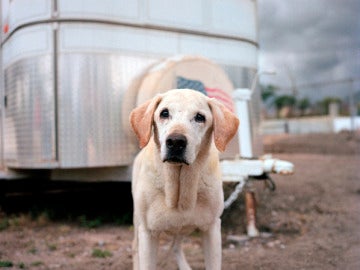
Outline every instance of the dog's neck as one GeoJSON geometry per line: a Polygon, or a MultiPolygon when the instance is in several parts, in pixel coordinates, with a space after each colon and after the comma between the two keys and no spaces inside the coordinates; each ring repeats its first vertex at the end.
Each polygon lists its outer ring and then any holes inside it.
{"type": "Polygon", "coordinates": [[[165,198],[166,206],[173,209],[177,209],[181,211],[184,211],[192,209],[195,207],[197,199],[198,186],[200,175],[199,171],[193,170],[193,167],[188,165],[177,165],[166,163],[165,162],[163,168],[165,177],[164,181],[165,187],[164,185],[165,198]]]}
{"type": "MultiPolygon", "coordinates": [[[[205,137],[208,140],[204,140],[200,148],[203,149],[199,152],[194,164],[188,165],[183,164],[181,165],[177,164],[165,163],[160,160],[160,154],[156,164],[162,164],[162,175],[164,175],[164,185],[165,201],[167,208],[176,209],[183,211],[194,209],[196,204],[200,179],[200,172],[199,168],[202,168],[208,156],[212,141],[212,129],[209,129],[205,137]]],[[[156,138],[158,136],[154,136],[152,142],[154,147],[156,147],[159,152],[160,144],[156,138]]]]}

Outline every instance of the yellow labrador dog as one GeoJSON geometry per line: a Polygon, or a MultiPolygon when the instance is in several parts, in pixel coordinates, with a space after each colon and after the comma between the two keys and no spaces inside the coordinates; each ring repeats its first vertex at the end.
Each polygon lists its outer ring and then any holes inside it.
{"type": "Polygon", "coordinates": [[[198,229],[202,232],[204,253],[206,269],[221,269],[221,225],[220,216],[223,210],[223,191],[219,163],[218,150],[224,151],[227,144],[237,132],[239,122],[235,115],[217,101],[209,98],[197,91],[186,89],[175,89],[156,96],[133,110],[130,116],[130,122],[139,140],[142,150],[135,159],[133,170],[132,189],[134,204],[134,225],[135,233],[133,245],[133,251],[134,269],[147,270],[156,269],[157,263],[157,252],[159,241],[159,235],[163,232],[174,235],[174,250],[179,269],[191,269],[184,256],[181,246],[181,236],[198,229]]]}

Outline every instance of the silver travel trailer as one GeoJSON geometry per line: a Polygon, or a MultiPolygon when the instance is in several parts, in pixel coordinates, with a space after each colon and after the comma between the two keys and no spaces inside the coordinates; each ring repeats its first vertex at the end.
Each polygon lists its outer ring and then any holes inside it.
{"type": "MultiPolygon", "coordinates": [[[[47,170],[52,178],[72,178],[100,180],[130,180],[128,172],[138,148],[128,125],[128,115],[131,109],[154,94],[177,86],[176,80],[180,78],[199,81],[211,89],[221,89],[229,97],[236,88],[248,87],[257,71],[257,13],[256,0],[199,1],[139,0],[135,1],[113,0],[100,1],[62,0],[1,0],[2,27],[1,42],[1,116],[0,149],[3,177],[11,177],[47,170]]],[[[259,118],[258,94],[256,91],[251,108],[251,132],[256,156],[262,153],[258,136],[259,118]]]]}
{"type": "MultiPolygon", "coordinates": [[[[291,163],[266,157],[255,159],[262,154],[262,144],[259,131],[260,119],[260,95],[256,88],[248,89],[258,79],[257,64],[258,45],[257,40],[257,4],[255,0],[135,0],[131,1],[119,0],[0,0],[1,7],[0,162],[0,180],[33,177],[47,178],[53,180],[99,181],[131,181],[131,170],[133,158],[139,150],[137,142],[129,127],[128,118],[131,110],[157,93],[174,88],[192,88],[219,99],[239,116],[241,124],[238,134],[232,141],[226,152],[221,155],[223,180],[238,182],[235,190],[225,203],[226,208],[233,202],[251,177],[266,177],[268,173],[291,173],[294,167],[291,163]]],[[[245,194],[248,234],[252,236],[258,235],[255,222],[254,192],[247,190],[245,194]]]]}

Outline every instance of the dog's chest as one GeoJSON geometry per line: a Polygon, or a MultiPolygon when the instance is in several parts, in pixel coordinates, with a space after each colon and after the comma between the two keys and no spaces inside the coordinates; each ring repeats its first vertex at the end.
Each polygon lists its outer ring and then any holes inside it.
{"type": "Polygon", "coordinates": [[[153,178],[152,192],[148,193],[153,195],[147,196],[146,222],[148,229],[154,231],[161,231],[172,232],[176,234],[185,231],[191,231],[197,228],[204,230],[209,226],[221,215],[223,207],[223,199],[221,181],[217,178],[217,174],[204,173],[204,171],[199,169],[195,170],[190,166],[185,166],[180,169],[176,169],[170,166],[166,166],[161,168],[163,169],[153,178]]]}
{"type": "Polygon", "coordinates": [[[166,204],[165,194],[162,192],[149,205],[146,214],[147,225],[149,230],[171,232],[175,234],[190,232],[198,228],[202,230],[205,230],[221,215],[223,207],[223,197],[221,192],[214,194],[210,194],[206,190],[198,193],[196,197],[196,203],[191,209],[182,210],[177,207],[170,208],[166,204]]]}
{"type": "Polygon", "coordinates": [[[212,224],[215,218],[215,213],[208,208],[200,205],[196,205],[193,209],[184,210],[180,210],[176,208],[169,208],[165,205],[165,201],[155,201],[149,208],[147,212],[147,223],[149,230],[156,231],[160,231],[177,234],[182,233],[187,233],[192,231],[197,228],[204,230],[211,224],[212,224]]]}

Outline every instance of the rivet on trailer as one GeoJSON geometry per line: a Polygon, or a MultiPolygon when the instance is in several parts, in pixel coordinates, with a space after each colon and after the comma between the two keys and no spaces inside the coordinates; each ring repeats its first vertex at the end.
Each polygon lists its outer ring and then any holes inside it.
{"type": "MultiPolygon", "coordinates": [[[[128,114],[134,107],[158,93],[174,88],[193,88],[218,99],[240,116],[241,124],[238,137],[232,141],[228,151],[221,156],[224,181],[239,182],[235,191],[226,202],[228,206],[253,178],[269,179],[268,173],[293,173],[292,163],[267,157],[255,158],[262,155],[262,146],[260,130],[260,96],[258,88],[248,89],[258,78],[257,65],[257,2],[248,0],[206,1],[193,1],[145,0],[129,1],[117,0],[84,2],[79,0],[1,0],[1,62],[0,147],[1,179],[16,179],[34,176],[46,176],[52,180],[110,181],[129,181],[132,161],[138,150],[136,141],[128,126],[128,114]]],[[[254,194],[246,188],[245,193],[248,217],[248,234],[254,236],[258,234],[255,224],[255,211],[254,194]]]]}

